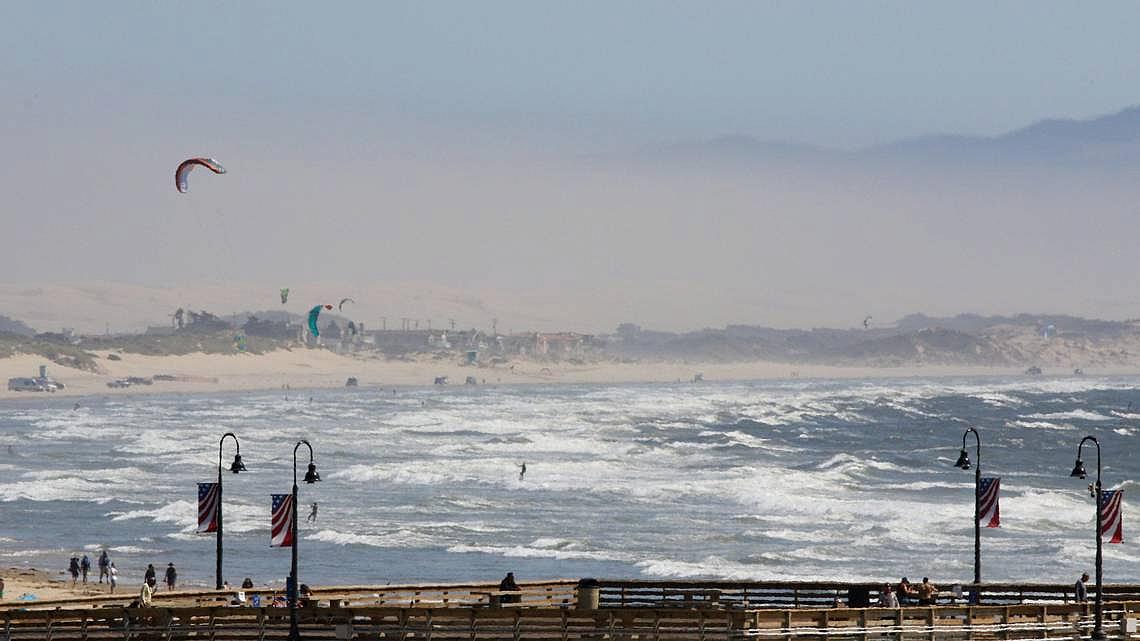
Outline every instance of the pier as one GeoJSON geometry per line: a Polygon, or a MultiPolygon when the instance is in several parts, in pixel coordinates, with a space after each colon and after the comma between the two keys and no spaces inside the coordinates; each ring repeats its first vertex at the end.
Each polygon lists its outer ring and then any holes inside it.
{"type": "MultiPolygon", "coordinates": [[[[521,583],[517,602],[502,602],[497,583],[316,587],[307,605],[298,611],[302,638],[323,641],[388,639],[442,641],[601,640],[701,641],[742,639],[877,641],[1072,639],[1087,638],[1092,628],[1091,604],[1073,602],[1072,585],[988,583],[979,586],[976,605],[971,585],[963,586],[965,600],[947,595],[934,606],[890,608],[845,606],[849,598],[861,598],[877,583],[678,581],[568,579],[521,583]]],[[[35,640],[65,641],[209,639],[215,641],[285,639],[289,629],[289,609],[267,606],[280,591],[253,589],[244,591],[247,606],[227,605],[234,592],[183,590],[156,595],[153,608],[127,607],[133,595],[96,596],[50,601],[6,602],[0,610],[0,641],[35,640]],[[257,599],[261,607],[248,606],[257,599]]],[[[1140,585],[1105,585],[1105,629],[1110,639],[1139,639],[1135,622],[1140,615],[1140,585]]]]}

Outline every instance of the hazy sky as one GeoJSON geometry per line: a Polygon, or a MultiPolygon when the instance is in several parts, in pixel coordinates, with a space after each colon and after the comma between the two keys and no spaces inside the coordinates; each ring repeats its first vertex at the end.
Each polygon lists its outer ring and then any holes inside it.
{"type": "MultiPolygon", "coordinates": [[[[1080,185],[1022,176],[939,183],[857,176],[708,173],[669,175],[589,159],[596,154],[623,154],[649,145],[735,134],[850,149],[928,133],[996,134],[1048,117],[1090,117],[1140,103],[1140,3],[704,2],[145,2],[0,2],[0,134],[8,158],[0,170],[5,251],[0,254],[0,283],[118,281],[165,287],[236,281],[283,285],[302,282],[433,283],[457,292],[493,292],[507,306],[510,291],[565,295],[566,318],[595,330],[624,319],[674,329],[735,322],[779,325],[854,324],[866,313],[1056,311],[1111,316],[1140,315],[1140,292],[1119,278],[1131,253],[1105,219],[1135,225],[1135,181],[1084,176],[1080,185]],[[231,170],[227,176],[193,174],[190,194],[176,194],[171,173],[178,160],[193,155],[215,156],[231,170]],[[1092,207],[1104,215],[1091,232],[1067,214],[1092,207]]],[[[540,313],[557,325],[560,311],[546,301],[540,313]]]]}
{"type": "Polygon", "coordinates": [[[5,101],[76,99],[91,107],[124,112],[134,100],[189,100],[257,108],[268,105],[285,112],[331,109],[376,112],[378,119],[418,119],[450,125],[481,125],[663,140],[744,132],[763,138],[842,146],[861,145],[932,132],[996,133],[1049,116],[1084,117],[1113,111],[1137,101],[1140,67],[1134,44],[1140,28],[1140,4],[1129,2],[664,2],[331,2],[10,2],[0,5],[0,89],[5,101]]]}

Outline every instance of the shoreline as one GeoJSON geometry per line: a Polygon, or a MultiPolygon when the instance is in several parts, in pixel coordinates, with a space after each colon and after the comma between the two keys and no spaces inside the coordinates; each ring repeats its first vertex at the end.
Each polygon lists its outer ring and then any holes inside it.
{"type": "MultiPolygon", "coordinates": [[[[699,373],[706,382],[781,380],[824,380],[983,377],[1028,377],[1019,367],[950,366],[910,366],[888,367],[809,365],[760,361],[729,363],[646,362],[559,363],[522,359],[496,366],[464,365],[452,360],[428,356],[413,360],[389,360],[372,356],[334,354],[330,351],[305,349],[261,354],[193,354],[178,356],[153,356],[120,353],[121,360],[107,360],[107,353],[100,353],[100,374],[57,365],[40,356],[23,354],[0,359],[0,378],[35,376],[40,365],[48,365],[48,375],[67,386],[56,393],[0,391],[0,400],[121,396],[173,393],[182,394],[252,391],[343,389],[349,376],[357,379],[360,390],[432,386],[435,377],[446,376],[450,387],[462,386],[469,375],[479,385],[620,384],[671,384],[692,382],[699,373]],[[116,389],[105,385],[111,380],[132,376],[150,378],[156,375],[168,375],[182,379],[116,389]]],[[[1088,377],[1140,375],[1140,367],[1117,367],[1085,370],[1088,377]]],[[[1046,372],[1039,379],[1075,379],[1068,369],[1046,372]]]]}

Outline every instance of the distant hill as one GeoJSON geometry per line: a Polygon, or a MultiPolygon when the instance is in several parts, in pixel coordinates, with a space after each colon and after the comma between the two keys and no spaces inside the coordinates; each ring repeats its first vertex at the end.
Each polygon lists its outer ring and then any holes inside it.
{"type": "Polygon", "coordinates": [[[1021,164],[1046,165],[1076,163],[1099,165],[1106,164],[1140,166],[1140,106],[1133,106],[1116,113],[1088,119],[1048,119],[996,136],[932,135],[907,139],[850,152],[811,146],[761,140],[745,135],[728,135],[704,141],[678,143],[648,147],[637,154],[640,158],[666,162],[739,163],[771,164],[775,163],[858,166],[867,163],[968,163],[985,165],[1012,161],[1021,164]]]}
{"type": "Polygon", "coordinates": [[[733,326],[682,333],[646,331],[624,324],[606,346],[608,352],[621,358],[679,360],[695,362],[735,362],[759,360],[793,363],[887,367],[917,365],[1047,366],[1076,369],[1103,366],[1140,366],[1140,324],[1086,319],[1071,316],[1022,314],[1010,317],[965,315],[939,319],[917,314],[906,316],[894,327],[876,327],[868,329],[829,329],[791,330],[746,326],[733,326]]]}
{"type": "Polygon", "coordinates": [[[6,333],[27,336],[31,336],[35,334],[35,330],[24,322],[0,314],[0,333],[6,333]]]}

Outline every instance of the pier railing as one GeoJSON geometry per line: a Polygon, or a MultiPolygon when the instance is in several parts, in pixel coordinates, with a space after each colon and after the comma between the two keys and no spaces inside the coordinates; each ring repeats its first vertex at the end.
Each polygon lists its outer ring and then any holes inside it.
{"type": "MultiPolygon", "coordinates": [[[[453,584],[419,584],[318,587],[311,588],[312,602],[342,606],[380,606],[410,608],[424,607],[432,608],[464,607],[490,604],[493,596],[498,596],[499,582],[474,582],[453,584]]],[[[210,590],[195,590],[161,591],[154,594],[153,603],[159,607],[206,606],[227,605],[240,593],[246,606],[257,601],[268,607],[276,597],[284,598],[285,592],[280,588],[232,588],[226,591],[210,590]]],[[[567,607],[577,604],[578,579],[558,579],[548,581],[520,582],[516,604],[525,607],[567,607]]],[[[65,607],[125,607],[138,597],[136,590],[112,594],[19,602],[10,601],[0,604],[0,609],[17,607],[22,609],[37,610],[65,607]]]]}
{"type": "MultiPolygon", "coordinates": [[[[875,605],[882,583],[817,582],[749,582],[694,580],[688,581],[620,580],[599,579],[598,583],[600,607],[699,607],[706,606],[722,608],[829,608],[839,603],[847,606],[864,607],[875,605]]],[[[976,587],[972,584],[952,585],[939,584],[938,605],[966,605],[1062,604],[1075,602],[1074,585],[1015,583],[984,583],[976,587]]],[[[1105,584],[1105,601],[1140,601],[1140,585],[1122,584],[1105,584]]],[[[1089,600],[1095,597],[1095,588],[1089,585],[1089,600]]]]}
{"type": "MultiPolygon", "coordinates": [[[[831,608],[838,604],[850,607],[867,607],[877,605],[877,593],[882,584],[835,582],[771,582],[623,580],[602,579],[596,580],[557,579],[548,581],[521,582],[516,605],[535,607],[577,607],[583,598],[596,599],[598,608],[671,608],[750,609],[831,608]]],[[[313,588],[311,598],[326,605],[416,608],[438,608],[495,605],[499,585],[494,581],[454,584],[421,584],[321,587],[313,588]]],[[[970,584],[962,585],[960,593],[943,584],[937,602],[941,606],[981,605],[1066,604],[1075,602],[1074,585],[1006,583],[984,583],[976,588],[970,584]]],[[[285,593],[281,589],[255,588],[244,590],[186,590],[156,593],[155,606],[202,606],[225,605],[240,591],[248,603],[259,602],[267,606],[285,593]]],[[[17,606],[28,610],[76,606],[88,607],[127,606],[137,595],[132,591],[119,594],[0,604],[0,608],[17,606]]],[[[1140,585],[1110,584],[1104,586],[1106,602],[1140,601],[1140,585]]],[[[1089,586],[1089,598],[1095,597],[1095,587],[1089,586]]]]}
{"type": "MultiPolygon", "coordinates": [[[[788,609],[732,609],[649,607],[586,610],[569,607],[448,607],[444,608],[310,607],[299,610],[301,637],[311,641],[397,639],[403,641],[521,641],[526,638],[553,641],[733,641],[749,639],[787,641],[941,641],[974,640],[1015,641],[1053,638],[1078,639],[1089,634],[1092,622],[1085,604],[953,607],[788,609]]],[[[210,639],[214,641],[285,639],[289,628],[288,608],[213,607],[135,608],[112,607],[45,610],[5,610],[0,613],[0,641],[77,641],[210,639]]],[[[1119,602],[1106,609],[1105,629],[1109,639],[1122,641],[1138,639],[1133,625],[1140,602],[1119,602]]]]}

